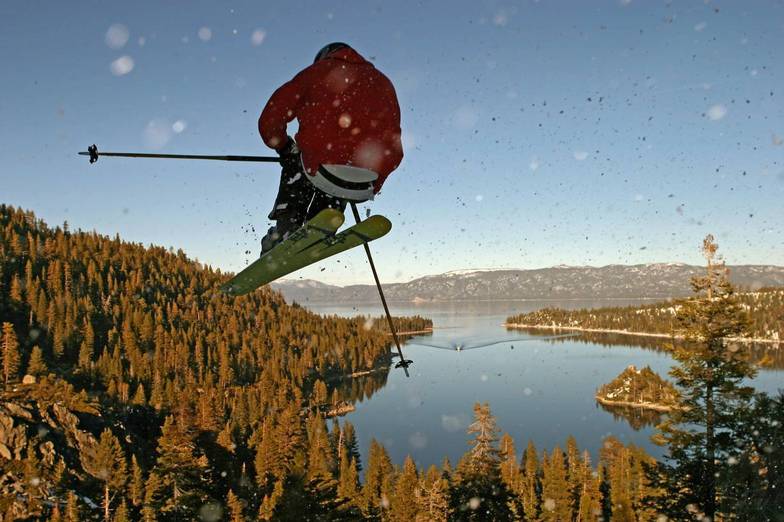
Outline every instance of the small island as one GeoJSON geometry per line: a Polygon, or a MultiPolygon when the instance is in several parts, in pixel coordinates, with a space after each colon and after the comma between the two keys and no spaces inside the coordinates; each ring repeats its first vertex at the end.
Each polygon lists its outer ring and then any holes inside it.
{"type": "Polygon", "coordinates": [[[678,407],[678,393],[673,385],[658,375],[648,366],[638,370],[634,365],[630,365],[619,375],[609,383],[602,386],[598,389],[595,397],[598,402],[604,405],[612,406],[633,407],[666,412],[678,407]]]}

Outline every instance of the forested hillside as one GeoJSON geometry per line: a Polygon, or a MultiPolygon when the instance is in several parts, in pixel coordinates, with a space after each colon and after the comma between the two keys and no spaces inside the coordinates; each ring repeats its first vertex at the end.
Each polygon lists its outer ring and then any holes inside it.
{"type": "MultiPolygon", "coordinates": [[[[75,414],[97,415],[94,428],[107,428],[127,444],[126,449],[137,448],[139,464],[149,470],[155,465],[156,440],[166,428],[193,444],[192,465],[197,465],[209,447],[222,444],[233,457],[227,460],[232,476],[247,468],[262,424],[290,423],[323,404],[362,399],[384,385],[387,371],[374,373],[362,379],[341,379],[352,372],[378,367],[386,369],[390,361],[389,338],[383,321],[366,318],[322,318],[300,307],[286,305],[280,295],[265,288],[247,297],[232,299],[217,292],[218,284],[226,278],[219,272],[191,261],[182,253],[134,244],[92,233],[71,232],[65,227],[50,228],[29,212],[0,205],[0,320],[3,324],[3,388],[12,396],[34,401],[22,404],[28,414],[6,404],[6,411],[28,421],[53,416],[47,403],[33,400],[36,394],[21,387],[22,376],[35,389],[57,390],[38,395],[46,401],[61,400],[67,409],[73,395],[85,407],[69,408],[75,414]]],[[[397,318],[399,328],[418,331],[431,326],[429,319],[397,318]]],[[[88,479],[65,470],[63,480],[88,479]]],[[[225,496],[224,481],[216,481],[217,492],[225,496]]],[[[14,452],[0,450],[0,460],[14,452]]],[[[0,440],[7,449],[14,445],[7,440],[0,440]]],[[[35,450],[22,448],[23,456],[35,450]]]]}

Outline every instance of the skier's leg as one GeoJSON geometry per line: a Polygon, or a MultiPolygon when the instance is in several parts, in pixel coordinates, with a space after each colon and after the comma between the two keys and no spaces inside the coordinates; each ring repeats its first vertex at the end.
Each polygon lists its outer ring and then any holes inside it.
{"type": "Polygon", "coordinates": [[[318,189],[314,189],[314,195],[311,203],[307,210],[306,220],[310,220],[314,217],[321,211],[328,208],[339,210],[344,213],[347,203],[347,201],[328,194],[318,189]]]}
{"type": "Polygon", "coordinates": [[[303,225],[307,218],[307,211],[314,194],[315,189],[307,179],[305,174],[299,169],[283,167],[282,171],[278,194],[273,209],[267,217],[272,220],[276,220],[276,224],[268,230],[267,234],[262,240],[262,255],[303,225]]]}
{"type": "Polygon", "coordinates": [[[268,218],[278,222],[276,226],[283,231],[299,228],[304,222],[308,206],[312,198],[314,189],[311,184],[307,181],[306,176],[299,168],[291,168],[283,167],[278,192],[273,210],[269,213],[268,218]]]}

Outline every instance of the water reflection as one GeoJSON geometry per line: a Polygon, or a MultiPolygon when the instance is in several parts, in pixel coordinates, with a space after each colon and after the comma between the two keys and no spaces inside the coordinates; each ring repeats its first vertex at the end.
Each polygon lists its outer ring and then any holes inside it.
{"type": "MultiPolygon", "coordinates": [[[[576,332],[573,340],[587,344],[597,344],[604,347],[623,346],[636,346],[650,350],[658,351],[667,353],[671,351],[670,345],[684,342],[677,339],[658,337],[621,334],[610,332],[576,332]]],[[[776,370],[784,370],[784,352],[777,344],[765,343],[742,343],[739,348],[747,353],[750,360],[761,370],[771,369],[776,370]]],[[[559,339],[551,335],[553,330],[545,329],[508,328],[508,331],[518,330],[532,336],[547,338],[559,339]]]]}
{"type": "Polygon", "coordinates": [[[350,378],[339,378],[329,382],[330,386],[337,390],[340,400],[352,403],[362,402],[370,399],[380,390],[386,386],[389,375],[389,367],[384,367],[375,369],[365,372],[360,372],[351,376],[350,378]]]}
{"type": "Polygon", "coordinates": [[[605,411],[611,414],[616,421],[623,420],[627,422],[632,429],[639,431],[644,428],[654,427],[662,422],[664,414],[655,410],[626,406],[617,406],[605,405],[596,400],[596,404],[605,411]]]}
{"type": "Polygon", "coordinates": [[[561,335],[553,335],[539,336],[529,339],[523,339],[516,337],[503,339],[487,340],[459,339],[451,341],[447,344],[435,344],[431,342],[425,342],[419,339],[410,340],[408,344],[419,346],[423,346],[453,351],[463,351],[494,346],[500,344],[509,344],[510,349],[514,349],[514,342],[537,341],[568,338],[577,336],[579,334],[563,334],[561,335]]]}

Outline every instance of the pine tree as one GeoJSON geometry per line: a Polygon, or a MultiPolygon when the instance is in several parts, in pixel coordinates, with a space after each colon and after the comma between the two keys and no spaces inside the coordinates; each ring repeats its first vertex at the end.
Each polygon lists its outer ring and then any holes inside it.
{"type": "Polygon", "coordinates": [[[490,413],[489,405],[476,403],[474,407],[474,422],[469,426],[467,431],[469,435],[474,434],[474,438],[469,443],[471,447],[468,453],[467,466],[463,471],[469,474],[495,477],[498,473],[500,458],[500,453],[496,446],[498,440],[496,422],[495,417],[490,413]]]}
{"type": "Polygon", "coordinates": [[[115,514],[112,520],[114,522],[130,522],[130,516],[127,505],[124,499],[120,503],[118,507],[115,512],[115,514]]]}
{"type": "Polygon", "coordinates": [[[282,480],[275,481],[275,484],[272,493],[263,497],[259,510],[259,520],[273,520],[277,506],[284,493],[284,488],[282,480]]]}
{"type": "MultiPolygon", "coordinates": [[[[45,497],[45,492],[39,487],[41,483],[42,468],[41,461],[38,457],[35,444],[28,442],[26,450],[26,455],[23,461],[24,468],[23,479],[29,486],[27,498],[27,511],[31,513],[39,512],[42,506],[40,500],[45,497]]],[[[0,497],[0,504],[3,503],[2,497],[0,497]]]]}
{"type": "Polygon", "coordinates": [[[417,504],[415,500],[418,481],[418,476],[416,467],[410,456],[406,456],[402,471],[398,477],[395,486],[393,495],[391,500],[390,513],[391,520],[401,522],[413,521],[417,518],[418,508],[417,504]]]}
{"type": "Polygon", "coordinates": [[[510,493],[501,479],[500,467],[501,459],[497,445],[498,439],[496,421],[487,404],[475,403],[474,408],[474,421],[467,429],[468,434],[475,436],[468,442],[471,447],[458,464],[456,472],[456,483],[452,493],[452,498],[454,509],[463,512],[463,517],[468,520],[483,520],[487,519],[506,520],[512,516],[509,509],[510,493]]]}
{"type": "Polygon", "coordinates": [[[278,451],[278,442],[275,437],[275,431],[273,431],[273,421],[269,418],[265,418],[256,436],[257,440],[256,450],[256,454],[254,462],[256,474],[256,482],[262,489],[271,484],[273,480],[283,478],[280,474],[280,465],[278,451]]]}
{"type": "Polygon", "coordinates": [[[38,377],[48,374],[48,369],[44,360],[43,353],[40,347],[36,345],[32,349],[26,373],[38,377]]]}
{"type": "Polygon", "coordinates": [[[158,456],[153,474],[160,479],[160,501],[159,508],[162,513],[176,513],[180,516],[195,515],[208,498],[201,486],[201,477],[208,464],[206,457],[200,457],[195,454],[195,444],[193,440],[193,436],[187,428],[180,425],[171,415],[164,420],[161,436],[158,441],[158,456]]]}
{"type": "Polygon", "coordinates": [[[582,472],[578,508],[577,522],[584,522],[593,521],[600,517],[601,513],[601,493],[599,488],[600,484],[598,474],[595,474],[591,466],[590,455],[587,450],[583,452],[581,467],[582,472]]]}
{"type": "Polygon", "coordinates": [[[566,467],[562,450],[556,446],[548,459],[546,452],[543,458],[542,501],[542,508],[540,520],[556,522],[571,520],[573,513],[568,485],[566,467]]]}
{"type": "Polygon", "coordinates": [[[341,428],[337,417],[332,417],[332,425],[328,435],[329,440],[332,451],[332,457],[333,461],[339,464],[341,455],[345,452],[345,446],[343,440],[344,434],[341,428]]]}
{"type": "Polygon", "coordinates": [[[81,519],[81,512],[79,504],[78,498],[74,491],[69,490],[67,494],[67,498],[66,503],[64,520],[67,522],[79,522],[81,519]]]}
{"type": "Polygon", "coordinates": [[[357,469],[360,473],[362,471],[362,467],[361,463],[358,443],[354,426],[350,421],[345,421],[343,428],[343,437],[344,445],[348,453],[348,457],[355,460],[357,469]]]}
{"type": "Polygon", "coordinates": [[[734,473],[722,477],[721,483],[722,497],[722,512],[733,514],[737,520],[777,520],[784,511],[784,428],[784,393],[780,392],[775,398],[763,393],[756,394],[753,406],[745,413],[741,422],[741,430],[735,434],[735,440],[740,452],[736,457],[728,459],[734,473]]]}
{"type": "Polygon", "coordinates": [[[227,500],[226,504],[228,508],[229,514],[229,522],[243,522],[245,519],[243,513],[243,503],[241,499],[230,489],[227,496],[227,500]]]}
{"type": "Polygon", "coordinates": [[[217,435],[216,442],[228,452],[231,454],[233,454],[237,448],[234,438],[233,430],[230,422],[227,422],[222,430],[217,435]]]}
{"type": "Polygon", "coordinates": [[[622,522],[635,522],[636,518],[633,507],[631,492],[632,487],[630,457],[629,451],[617,442],[617,450],[611,462],[609,463],[608,468],[612,520],[622,522]]]}
{"type": "Polygon", "coordinates": [[[567,479],[572,509],[576,510],[579,503],[580,492],[583,476],[579,449],[576,440],[573,435],[569,435],[567,439],[566,450],[567,479]]]}
{"type": "Polygon", "coordinates": [[[2,357],[2,375],[5,388],[8,389],[9,385],[17,379],[19,370],[20,358],[17,339],[13,324],[9,322],[3,322],[2,327],[2,351],[0,354],[2,357]]]}
{"type": "Polygon", "coordinates": [[[378,443],[375,439],[371,439],[368,461],[368,467],[365,474],[365,483],[362,490],[363,508],[363,513],[367,516],[375,516],[380,514],[382,510],[388,508],[390,495],[391,492],[387,489],[388,479],[392,474],[393,469],[391,461],[384,447],[378,443]]]}
{"type": "Polygon", "coordinates": [[[703,242],[702,252],[707,261],[706,275],[691,280],[696,296],[685,302],[677,313],[679,328],[685,339],[685,345],[675,347],[673,356],[679,364],[670,373],[680,390],[680,408],[673,410],[661,427],[661,441],[667,444],[672,465],[662,466],[662,472],[658,477],[669,492],[662,499],[661,508],[674,517],[684,513],[689,505],[695,506],[711,520],[716,518],[718,500],[722,495],[717,487],[732,470],[726,462],[736,451],[732,435],[740,429],[739,413],[748,408],[753,389],[742,385],[744,380],[754,376],[755,371],[740,347],[733,343],[732,338],[743,336],[748,330],[748,317],[738,302],[723,262],[716,262],[717,245],[709,234],[703,242]]]}
{"type": "Polygon", "coordinates": [[[136,390],[131,402],[134,405],[142,406],[146,406],[147,402],[146,396],[143,384],[139,383],[136,390]]]}
{"type": "Polygon", "coordinates": [[[80,370],[84,373],[89,374],[92,370],[92,364],[93,350],[88,345],[86,341],[83,341],[80,346],[78,357],[78,366],[80,370]]]}
{"type": "Polygon", "coordinates": [[[510,491],[515,491],[519,488],[520,470],[517,460],[515,445],[513,438],[506,432],[502,437],[499,445],[501,461],[500,468],[502,479],[510,491]]]}
{"type": "Polygon", "coordinates": [[[295,396],[279,414],[274,430],[274,435],[276,442],[278,464],[276,477],[281,478],[292,472],[304,473],[304,462],[297,462],[298,457],[301,461],[301,454],[304,449],[305,439],[303,432],[302,419],[300,415],[301,401],[295,396]]]}
{"type": "Polygon", "coordinates": [[[328,394],[326,385],[321,379],[317,379],[314,385],[313,398],[315,405],[324,405],[327,401],[327,394],[328,394]]]}
{"type": "Polygon", "coordinates": [[[142,508],[142,518],[144,522],[155,522],[158,520],[157,515],[159,511],[160,502],[158,498],[160,496],[162,485],[161,481],[157,473],[153,472],[149,474],[145,487],[144,502],[142,508]]]}
{"type": "Polygon", "coordinates": [[[14,275],[12,278],[10,291],[9,296],[12,301],[15,301],[20,303],[23,302],[23,295],[21,281],[18,275],[14,275]]]}
{"type": "Polygon", "coordinates": [[[53,336],[52,345],[52,349],[54,353],[57,360],[59,360],[63,357],[65,350],[65,336],[63,323],[58,322],[55,325],[53,336]]]}
{"type": "Polygon", "coordinates": [[[338,507],[337,491],[338,483],[333,474],[334,465],[333,460],[334,455],[324,419],[319,413],[311,416],[308,422],[307,482],[305,487],[311,507],[310,511],[326,514],[331,512],[338,507]]]}
{"type": "Polygon", "coordinates": [[[340,463],[339,482],[337,492],[338,496],[345,499],[354,506],[359,507],[359,472],[356,465],[356,461],[351,457],[350,461],[348,455],[345,451],[340,458],[340,463]]]}
{"type": "Polygon", "coordinates": [[[311,480],[329,480],[334,478],[332,471],[334,467],[332,447],[330,443],[328,433],[324,419],[321,415],[316,414],[311,416],[308,422],[308,478],[311,480]]]}
{"type": "Polygon", "coordinates": [[[523,456],[523,474],[521,488],[521,494],[524,512],[526,519],[531,520],[536,520],[538,515],[539,507],[539,493],[540,489],[539,476],[539,461],[537,451],[533,442],[529,440],[528,444],[523,456]]]}
{"type": "Polygon", "coordinates": [[[523,505],[519,493],[522,485],[520,467],[518,463],[515,444],[513,438],[506,432],[502,437],[499,444],[500,456],[501,460],[500,467],[501,478],[510,494],[508,505],[510,511],[514,519],[521,520],[523,516],[523,505]]]}
{"type": "Polygon", "coordinates": [[[450,519],[452,512],[450,504],[449,487],[449,481],[444,477],[444,473],[438,470],[435,465],[431,466],[420,481],[421,485],[417,497],[419,508],[418,520],[433,522],[445,522],[450,519]]]}
{"type": "Polygon", "coordinates": [[[124,453],[117,439],[108,428],[102,432],[97,446],[93,453],[84,453],[80,455],[84,469],[93,476],[103,483],[104,487],[103,507],[104,511],[104,520],[108,522],[111,518],[110,511],[111,491],[123,488],[127,480],[126,472],[127,466],[124,453]]]}
{"type": "Polygon", "coordinates": [[[128,494],[130,498],[132,505],[136,507],[141,506],[144,499],[144,482],[142,470],[138,463],[136,456],[132,454],[131,465],[131,476],[128,494]]]}

